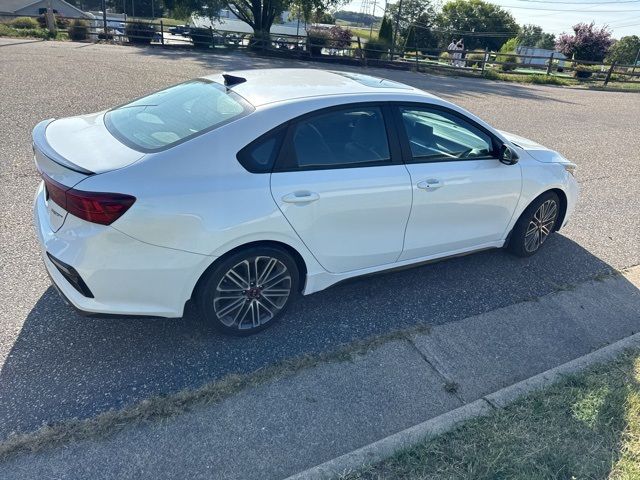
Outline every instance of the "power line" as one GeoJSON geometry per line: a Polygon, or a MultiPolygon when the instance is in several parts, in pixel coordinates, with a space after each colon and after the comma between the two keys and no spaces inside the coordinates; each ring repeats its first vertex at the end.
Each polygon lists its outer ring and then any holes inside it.
{"type": "Polygon", "coordinates": [[[635,3],[639,3],[640,0],[631,0],[609,1],[600,1],[596,3],[584,1],[572,2],[561,1],[549,0],[515,0],[517,1],[527,3],[542,3],[544,4],[549,3],[554,4],[577,5],[587,5],[598,6],[606,4],[614,4],[635,3]]]}
{"type": "Polygon", "coordinates": [[[530,7],[507,5],[498,5],[502,8],[517,9],[527,10],[546,11],[559,12],[580,13],[584,12],[589,13],[612,13],[635,12],[640,12],[640,9],[622,10],[591,10],[561,9],[562,10],[557,9],[534,7],[530,7]]]}

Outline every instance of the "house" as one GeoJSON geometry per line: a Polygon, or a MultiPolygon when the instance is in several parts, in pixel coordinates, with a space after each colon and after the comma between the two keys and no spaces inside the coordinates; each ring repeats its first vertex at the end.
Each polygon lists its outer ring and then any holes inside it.
{"type": "Polygon", "coordinates": [[[46,12],[49,3],[54,13],[69,18],[92,18],[92,16],[84,12],[80,9],[62,0],[0,0],[0,16],[4,15],[19,16],[38,16],[46,12]]]}
{"type": "Polygon", "coordinates": [[[521,58],[519,62],[523,65],[530,65],[543,66],[547,65],[552,52],[554,60],[555,60],[560,68],[566,68],[566,56],[559,52],[553,50],[519,45],[516,49],[516,54],[526,56],[537,57],[539,58],[521,58]]]}

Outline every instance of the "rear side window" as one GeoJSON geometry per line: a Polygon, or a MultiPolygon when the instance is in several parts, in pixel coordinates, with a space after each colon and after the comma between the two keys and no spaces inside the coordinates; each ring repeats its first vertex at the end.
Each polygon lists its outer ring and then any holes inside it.
{"type": "Polygon", "coordinates": [[[237,158],[243,167],[250,172],[255,173],[264,173],[271,172],[274,163],[280,149],[285,132],[285,128],[279,128],[279,129],[256,140],[238,152],[237,158]]]}
{"type": "Polygon", "coordinates": [[[364,107],[360,108],[347,109],[316,115],[300,121],[293,126],[292,137],[292,148],[296,166],[301,169],[357,166],[390,163],[391,159],[385,123],[381,109],[377,107],[364,107]]]}
{"type": "Polygon", "coordinates": [[[203,80],[196,80],[174,86],[139,99],[110,111],[105,116],[106,127],[118,140],[134,149],[147,152],[162,150],[223,125],[252,111],[252,107],[237,94],[214,82],[203,80]]]}

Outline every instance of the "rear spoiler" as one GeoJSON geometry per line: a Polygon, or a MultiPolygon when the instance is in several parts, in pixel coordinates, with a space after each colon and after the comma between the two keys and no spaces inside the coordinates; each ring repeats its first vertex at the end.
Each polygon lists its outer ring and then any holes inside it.
{"type": "Polygon", "coordinates": [[[57,153],[47,142],[45,133],[48,125],[56,119],[51,118],[47,120],[42,121],[36,125],[32,132],[33,144],[34,148],[36,148],[44,155],[54,162],[70,170],[87,175],[93,175],[95,172],[90,171],[71,162],[57,153]]]}

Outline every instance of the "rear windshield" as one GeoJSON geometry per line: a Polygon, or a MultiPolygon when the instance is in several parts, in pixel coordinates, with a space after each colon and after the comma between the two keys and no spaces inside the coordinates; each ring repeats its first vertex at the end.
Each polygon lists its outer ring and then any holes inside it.
{"type": "Polygon", "coordinates": [[[217,83],[204,80],[196,80],[174,86],[139,99],[109,111],[105,116],[105,125],[112,135],[125,144],[137,150],[148,152],[161,150],[223,125],[250,112],[253,108],[241,97],[217,83]]]}

